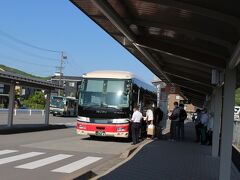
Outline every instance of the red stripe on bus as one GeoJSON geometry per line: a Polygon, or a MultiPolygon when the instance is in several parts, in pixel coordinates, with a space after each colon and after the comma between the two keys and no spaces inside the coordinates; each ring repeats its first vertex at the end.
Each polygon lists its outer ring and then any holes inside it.
{"type": "Polygon", "coordinates": [[[123,132],[128,132],[129,128],[129,124],[105,124],[107,125],[103,124],[97,124],[89,123],[77,122],[76,127],[77,129],[85,131],[96,131],[113,132],[118,132],[120,131],[117,131],[117,128],[123,128],[124,130],[120,132],[123,132]]]}

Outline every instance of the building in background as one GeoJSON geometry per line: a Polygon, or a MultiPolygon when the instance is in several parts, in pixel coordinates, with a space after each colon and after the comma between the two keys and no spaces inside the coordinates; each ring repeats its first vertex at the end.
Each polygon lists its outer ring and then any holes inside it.
{"type": "MultiPolygon", "coordinates": [[[[169,111],[173,111],[174,107],[173,103],[175,102],[175,101],[179,103],[184,100],[182,96],[181,98],[181,95],[177,94],[169,94],[168,97],[168,109],[169,111]]],[[[191,104],[184,104],[185,106],[185,110],[188,112],[195,112],[196,108],[196,107],[191,104]]]]}
{"type": "MultiPolygon", "coordinates": [[[[82,77],[78,76],[61,76],[61,80],[60,77],[58,74],[53,75],[49,81],[56,84],[63,85],[65,90],[61,91],[61,95],[63,96],[70,97],[77,97],[79,86],[81,85],[82,77]]],[[[51,94],[55,96],[56,96],[60,93],[57,91],[52,91],[51,94]]]]}
{"type": "Polygon", "coordinates": [[[177,86],[173,84],[166,84],[159,79],[158,77],[154,76],[152,83],[156,86],[157,90],[157,106],[161,107],[164,112],[167,113],[173,111],[174,107],[173,103],[175,102],[175,101],[179,103],[183,103],[187,112],[195,112],[196,107],[191,104],[192,103],[187,102],[186,98],[184,98],[181,95],[180,87],[177,86]]]}

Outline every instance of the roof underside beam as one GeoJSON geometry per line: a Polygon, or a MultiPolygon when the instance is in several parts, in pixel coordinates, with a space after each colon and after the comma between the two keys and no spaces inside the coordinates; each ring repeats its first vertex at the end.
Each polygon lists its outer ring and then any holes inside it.
{"type": "Polygon", "coordinates": [[[108,19],[119,31],[125,35],[125,36],[142,55],[152,64],[165,79],[169,82],[171,82],[171,80],[169,78],[161,69],[157,64],[154,64],[155,60],[154,59],[145,49],[138,46],[137,45],[135,42],[136,42],[136,38],[134,34],[132,33],[119,16],[107,1],[105,1],[91,0],[92,3],[105,15],[108,19]]]}
{"type": "Polygon", "coordinates": [[[198,38],[212,43],[222,47],[225,47],[228,52],[231,52],[233,49],[233,44],[225,40],[221,39],[217,37],[215,37],[199,32],[198,32],[181,27],[177,27],[172,25],[160,23],[161,22],[146,20],[148,21],[139,19],[134,19],[132,22],[132,24],[134,24],[138,26],[151,27],[159,28],[168,30],[172,30],[177,32],[181,34],[185,34],[189,36],[193,36],[194,38],[198,38]]]}
{"type": "Polygon", "coordinates": [[[205,94],[203,95],[210,94],[212,92],[213,88],[213,87],[202,86],[201,84],[194,83],[190,81],[177,77],[171,76],[170,74],[170,78],[174,79],[174,83],[180,86],[184,87],[184,86],[189,88],[187,89],[193,89],[199,91],[199,93],[205,94]]]}
{"type": "Polygon", "coordinates": [[[187,86],[183,84],[178,83],[174,83],[181,88],[192,90],[193,92],[203,95],[210,93],[209,92],[205,90],[204,91],[198,88],[199,87],[192,86],[194,87],[190,86],[187,86]]]}
{"type": "Polygon", "coordinates": [[[224,14],[221,13],[216,11],[201,7],[178,1],[172,0],[147,0],[154,3],[163,5],[169,7],[175,8],[176,9],[183,10],[204,16],[208,18],[214,19],[216,20],[225,22],[226,24],[230,24],[240,30],[240,23],[239,19],[235,18],[235,17],[224,14]]]}
{"type": "Polygon", "coordinates": [[[163,69],[166,72],[172,72],[185,76],[183,75],[187,74],[187,76],[191,78],[191,77],[195,77],[197,78],[195,79],[200,78],[200,80],[205,79],[209,84],[209,79],[211,79],[211,73],[209,72],[202,72],[202,71],[195,68],[188,68],[181,66],[174,65],[176,66],[169,65],[165,65],[163,69]]]}
{"type": "Polygon", "coordinates": [[[193,62],[193,63],[212,68],[219,69],[224,69],[226,66],[225,59],[221,59],[210,55],[192,51],[181,47],[158,40],[151,38],[145,38],[139,37],[137,41],[137,44],[142,47],[146,48],[165,54],[179,58],[186,61],[193,62]]]}
{"type": "MultiPolygon", "coordinates": [[[[204,79],[200,77],[195,76],[190,74],[183,73],[179,73],[174,71],[167,70],[169,71],[165,71],[165,73],[180,79],[186,80],[193,83],[198,84],[205,87],[211,87],[209,88],[213,87],[209,84],[208,79],[204,79]]],[[[175,78],[173,78],[174,80],[175,82],[175,78]]]]}

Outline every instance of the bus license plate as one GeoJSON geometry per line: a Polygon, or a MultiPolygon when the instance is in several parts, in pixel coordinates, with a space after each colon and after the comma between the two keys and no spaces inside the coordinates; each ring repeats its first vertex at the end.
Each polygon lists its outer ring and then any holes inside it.
{"type": "Polygon", "coordinates": [[[96,131],[96,136],[105,136],[105,132],[103,131],[96,131]]]}

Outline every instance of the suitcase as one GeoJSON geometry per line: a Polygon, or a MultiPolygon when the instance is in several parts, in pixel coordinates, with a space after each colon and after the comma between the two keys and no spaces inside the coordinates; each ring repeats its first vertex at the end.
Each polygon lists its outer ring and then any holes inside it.
{"type": "Polygon", "coordinates": [[[147,131],[147,135],[154,135],[155,133],[155,126],[153,124],[149,124],[151,125],[148,125],[147,131]]]}

